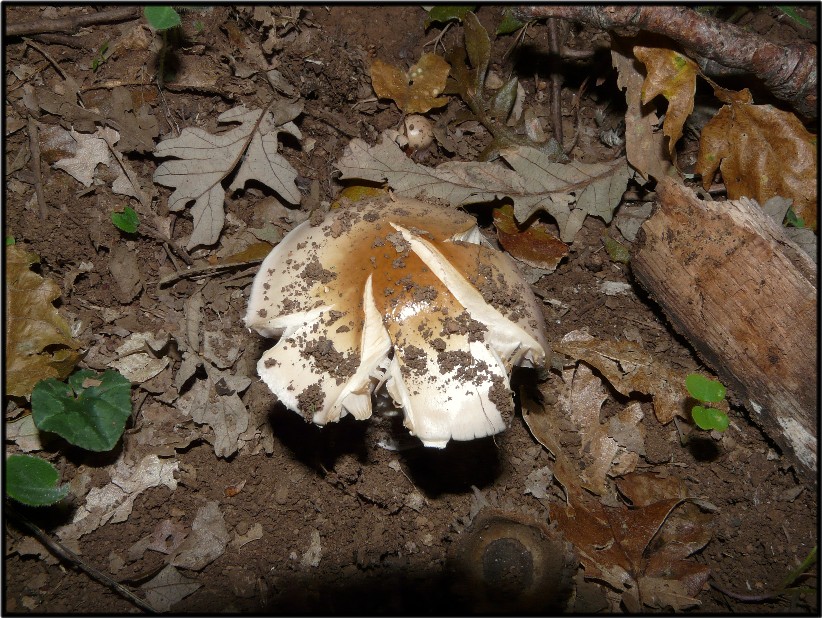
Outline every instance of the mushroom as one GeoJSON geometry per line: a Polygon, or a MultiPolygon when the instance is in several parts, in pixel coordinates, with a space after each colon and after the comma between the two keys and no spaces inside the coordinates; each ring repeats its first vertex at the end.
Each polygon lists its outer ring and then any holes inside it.
{"type": "Polygon", "coordinates": [[[434,136],[434,130],[432,122],[426,117],[418,114],[407,115],[404,121],[405,133],[409,147],[415,150],[427,148],[433,142],[434,136]]]}
{"type": "Polygon", "coordinates": [[[332,211],[320,222],[309,220],[293,229],[266,257],[253,283],[245,323],[265,337],[279,337],[277,344],[263,354],[257,365],[259,376],[284,405],[323,426],[348,414],[359,420],[371,417],[371,392],[383,386],[404,412],[404,425],[427,446],[443,448],[450,439],[469,440],[502,432],[514,411],[508,376],[515,365],[543,368],[547,348],[539,306],[509,257],[487,245],[471,216],[454,209],[391,196],[361,202],[332,211]]]}

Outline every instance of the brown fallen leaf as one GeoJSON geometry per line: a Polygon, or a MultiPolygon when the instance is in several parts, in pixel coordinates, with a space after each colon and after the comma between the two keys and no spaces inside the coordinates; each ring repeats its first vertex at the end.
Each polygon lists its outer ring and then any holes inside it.
{"type": "Polygon", "coordinates": [[[660,121],[652,106],[643,106],[641,101],[644,78],[637,60],[620,40],[615,39],[612,48],[612,63],[618,73],[617,81],[619,88],[624,89],[626,98],[625,129],[625,139],[626,155],[629,162],[646,180],[651,176],[657,180],[669,174],[673,168],[666,149],[664,134],[655,130],[660,121]]]}
{"type": "Polygon", "coordinates": [[[673,161],[676,143],[682,135],[684,123],[693,110],[696,87],[696,79],[699,69],[695,62],[683,55],[671,49],[651,47],[634,46],[634,55],[646,66],[647,76],[642,88],[642,103],[646,104],[661,93],[668,101],[668,107],[663,124],[663,133],[669,137],[668,151],[673,161]]]}
{"type": "Polygon", "coordinates": [[[39,262],[39,257],[15,245],[6,246],[6,271],[5,275],[6,309],[5,347],[6,351],[6,394],[13,396],[28,396],[36,383],[45,378],[66,379],[80,359],[77,350],[80,344],[72,338],[69,326],[52,304],[60,295],[60,287],[54,282],[31,271],[29,266],[39,262]]]}
{"type": "Polygon", "coordinates": [[[634,391],[652,395],[655,414],[660,423],[666,424],[678,415],[686,419],[688,415],[684,405],[688,395],[684,386],[684,374],[680,375],[659,359],[655,359],[637,343],[625,340],[596,339],[581,330],[569,333],[559,342],[552,345],[555,352],[564,354],[574,359],[583,361],[600,371],[613,387],[622,394],[627,396],[634,391]]]}
{"type": "Polygon", "coordinates": [[[768,105],[756,105],[741,103],[732,103],[722,107],[716,116],[705,125],[702,131],[695,171],[701,175],[704,188],[709,187],[718,167],[721,171],[730,199],[738,199],[744,196],[752,198],[763,204],[770,198],[777,196],[793,200],[793,211],[803,219],[806,227],[816,230],[817,224],[817,153],[816,136],[807,131],[795,115],[768,105]]]}
{"type": "Polygon", "coordinates": [[[502,247],[515,258],[531,266],[553,272],[559,263],[568,253],[568,246],[553,234],[549,226],[536,220],[521,228],[515,221],[513,208],[510,204],[493,209],[493,216],[494,224],[497,230],[497,237],[502,247]]]}
{"type": "Polygon", "coordinates": [[[394,100],[400,110],[405,114],[424,113],[432,109],[447,104],[449,98],[437,96],[444,91],[450,67],[443,57],[433,53],[424,53],[416,64],[411,67],[407,73],[395,66],[386,63],[378,59],[371,66],[372,85],[377,96],[394,100]]]}

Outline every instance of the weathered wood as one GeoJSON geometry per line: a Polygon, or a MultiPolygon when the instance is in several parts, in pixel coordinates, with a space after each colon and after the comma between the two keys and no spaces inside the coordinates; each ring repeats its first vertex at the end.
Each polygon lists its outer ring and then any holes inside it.
{"type": "Polygon", "coordinates": [[[658,209],[641,228],[631,266],[635,277],[664,311],[674,328],[689,340],[699,355],[744,404],[754,420],[778,444],[799,475],[809,483],[817,482],[817,266],[783,234],[780,226],[768,218],[756,202],[746,199],[718,202],[700,200],[693,191],[667,178],[658,184],[658,209]]]}

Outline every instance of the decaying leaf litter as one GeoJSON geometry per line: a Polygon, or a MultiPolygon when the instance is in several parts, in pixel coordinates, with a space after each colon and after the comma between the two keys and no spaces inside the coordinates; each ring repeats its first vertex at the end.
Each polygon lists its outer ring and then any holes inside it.
{"type": "MultiPolygon", "coordinates": [[[[414,610],[417,595],[380,593],[363,602],[368,585],[402,581],[402,589],[440,594],[452,584],[446,577],[477,516],[492,509],[552,525],[553,533],[574,545],[577,610],[749,609],[706,588],[708,573],[727,590],[772,591],[815,545],[815,500],[738,408],[732,411],[732,429],[721,437],[699,436],[687,422],[660,414],[663,396],[691,371],[707,372],[632,286],[625,267],[607,257],[604,235],[630,246],[641,202],[622,201],[611,226],[606,226],[625,192],[642,197],[637,181],[627,182],[628,163],[644,177],[670,172],[648,98],[641,62],[617,63],[632,47],[613,52],[620,79],[641,79],[625,89],[629,114],[620,114],[614,76],[606,66],[584,65],[594,83],[579,100],[571,77],[562,92],[566,139],[560,149],[549,140],[548,76],[518,71],[535,48],[510,52],[512,37],[492,35],[503,15],[487,6],[442,36],[453,76],[476,81],[486,44],[489,70],[471,116],[446,85],[448,104],[433,110],[435,146],[407,154],[393,141],[405,111],[372,89],[371,72],[377,59],[406,75],[441,29],[423,30],[424,12],[410,7],[383,8],[389,27],[377,33],[355,8],[217,8],[184,16],[185,43],[174,50],[179,72],[159,93],[151,78],[159,40],[141,21],[91,28],[110,38],[107,61],[92,72],[94,50],[45,41],[13,43],[8,49],[7,235],[40,258],[39,274],[62,291],[59,345],[34,350],[36,362],[51,368],[82,349],[81,366],[100,371],[115,367],[135,383],[133,419],[118,450],[98,460],[67,458],[58,439],[31,430],[25,400],[7,407],[11,451],[39,453],[58,465],[73,498],[65,508],[29,514],[84,559],[135,589],[159,610],[342,608],[381,612],[414,610]],[[595,349],[557,357],[542,399],[554,422],[529,407],[496,439],[454,444],[443,453],[387,451],[376,446],[391,419],[360,427],[345,423],[316,431],[287,410],[277,409],[253,370],[266,342],[248,335],[239,323],[256,262],[289,230],[332,200],[340,189],[336,173],[459,204],[508,198],[520,223],[534,211],[569,244],[564,262],[526,266],[541,299],[552,343],[586,326],[572,347],[593,334],[595,349]],[[168,192],[157,179],[197,161],[182,139],[210,140],[212,177],[179,178],[168,192]],[[139,234],[121,234],[109,216],[129,204],[141,215],[139,234]],[[620,149],[599,139],[624,117],[627,160],[615,174],[620,149]],[[457,63],[466,29],[478,36],[457,63]],[[33,125],[39,133],[37,167],[29,137],[33,125]],[[191,262],[199,278],[174,277],[191,262]],[[174,191],[192,206],[171,207],[174,191]],[[615,531],[627,526],[648,532],[626,536],[615,531]],[[563,152],[580,119],[575,148],[563,152]],[[225,115],[247,119],[223,129],[225,115]],[[38,193],[50,208],[41,220],[38,193]],[[163,143],[169,158],[155,159],[163,143]]],[[[40,544],[12,528],[8,605],[20,611],[81,611],[130,605],[78,572],[60,570],[40,544]]],[[[744,163],[744,146],[715,144],[723,173],[744,163]]],[[[78,8],[7,10],[51,20],[78,8]]],[[[523,42],[537,48],[548,44],[542,25],[531,24],[523,42]]],[[[757,605],[757,609],[813,608],[795,598],[757,605]]],[[[571,31],[568,46],[589,47],[593,31],[571,31]]],[[[772,16],[750,15],[751,28],[775,23],[772,16]]],[[[53,317],[52,291],[38,310],[53,317]]],[[[733,189],[757,192],[764,201],[773,187],[733,189]]],[[[684,124],[682,143],[701,130],[684,124]]],[[[793,211],[810,223],[816,218],[807,210],[793,211]]],[[[694,150],[692,165],[712,153],[694,150]]],[[[470,208],[487,218],[488,206],[470,208]]]]}

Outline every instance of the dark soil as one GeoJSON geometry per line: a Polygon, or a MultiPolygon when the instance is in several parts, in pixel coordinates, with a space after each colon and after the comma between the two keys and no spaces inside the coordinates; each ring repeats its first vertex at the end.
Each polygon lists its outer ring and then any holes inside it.
{"type": "MultiPolygon", "coordinates": [[[[179,570],[201,587],[170,607],[176,613],[247,612],[298,613],[464,613],[470,611],[547,611],[553,606],[513,605],[460,588],[459,563],[479,503],[540,526],[548,523],[548,504],[563,500],[557,487],[542,500],[525,493],[525,477],[553,461],[517,414],[507,430],[496,436],[436,449],[385,450],[376,444],[393,423],[390,417],[357,423],[350,416],[321,430],[280,406],[256,376],[255,362],[272,343],[246,330],[242,323],[253,270],[218,273],[209,294],[200,282],[185,279],[161,288],[156,282],[182,264],[172,248],[147,235],[124,235],[110,223],[110,213],[131,202],[102,181],[87,188],[51,164],[63,155],[41,152],[40,179],[30,157],[28,117],[38,118],[41,126],[68,124],[60,115],[27,108],[27,88],[60,85],[55,63],[78,82],[86,108],[103,108],[115,83],[126,83],[136,107],[148,102],[164,139],[185,126],[214,131],[218,114],[239,104],[260,109],[271,95],[263,71],[276,67],[306,105],[297,122],[304,141],[284,140],[282,153],[297,170],[305,212],[334,199],[342,188],[333,165],[353,136],[373,144],[381,130],[397,127],[402,117],[392,102],[374,100],[368,70],[374,58],[408,68],[441,30],[424,31],[424,10],[407,6],[311,6],[306,9],[264,7],[276,19],[277,41],[267,41],[252,9],[228,6],[184,13],[181,37],[172,38],[165,69],[172,73],[159,96],[155,81],[159,39],[139,21],[94,25],[62,41],[46,38],[32,46],[14,37],[4,47],[6,97],[4,234],[40,256],[39,273],[64,289],[58,306],[88,353],[80,365],[102,370],[94,358],[110,358],[132,332],[185,333],[185,304],[199,289],[204,292],[203,324],[242,350],[227,372],[252,378],[241,399],[258,423],[258,433],[229,458],[215,456],[213,433],[164,400],[182,360],[169,349],[170,364],[152,388],[134,387],[135,416],[114,453],[90,456],[57,440],[47,443],[43,453],[73,485],[68,505],[21,511],[52,536],[72,519],[92,489],[106,486],[118,457],[132,464],[152,453],[178,461],[177,487],[156,486],[139,493],[126,520],[102,525],[67,544],[87,563],[135,590],[163,569],[169,556],[154,549],[135,551],[133,546],[163,525],[190,533],[196,512],[209,501],[217,502],[230,538],[249,537],[248,543],[232,542],[205,568],[179,570]],[[142,288],[133,297],[121,290],[109,264],[123,247],[132,254],[142,288]],[[135,37],[93,71],[100,44],[135,37]],[[48,209],[42,218],[34,187],[39,183],[48,209]],[[153,439],[139,438],[151,426],[153,439]]],[[[716,505],[711,541],[692,560],[709,566],[715,583],[748,596],[772,591],[818,542],[818,488],[804,486],[773,444],[751,423],[745,409],[731,407],[731,429],[718,440],[706,435],[682,445],[675,423],[660,425],[644,402],[645,452],[640,468],[683,479],[690,493],[716,505]]],[[[583,327],[595,336],[631,339],[685,374],[703,367],[686,342],[672,332],[662,313],[632,281],[629,267],[609,260],[600,238],[611,229],[590,216],[557,270],[537,281],[550,342],[583,327]],[[606,297],[600,287],[603,280],[632,284],[626,293],[606,297]]],[[[3,610],[12,613],[133,613],[136,606],[65,560],[57,560],[7,517],[3,610]]],[[[599,140],[593,113],[613,100],[605,123],[618,124],[619,99],[607,52],[569,69],[563,96],[566,137],[574,135],[573,99],[584,76],[592,77],[581,105],[580,139],[571,156],[588,161],[613,159],[614,151],[599,140]]],[[[504,76],[517,71],[530,97],[545,84],[539,68],[547,47],[547,29],[535,24],[512,54],[513,36],[492,37],[491,69],[504,76]]],[[[816,591],[751,603],[736,601],[705,585],[694,613],[818,613],[816,591]]],[[[240,224],[262,228],[273,193],[259,184],[226,198],[229,219],[223,238],[240,224]]],[[[810,35],[769,6],[742,19],[775,40],[810,35]]],[[[4,6],[6,23],[33,22],[95,11],[91,6],[4,6]]],[[[617,599],[604,586],[578,585],[573,603],[579,613],[619,608],[617,599]]],[[[477,160],[486,134],[467,135],[459,156],[434,147],[413,156],[429,166],[447,160],[477,160]]],[[[499,579],[519,595],[519,544],[497,548],[514,566],[499,579]]],[[[125,155],[147,187],[157,164],[149,150],[125,155]]],[[[608,41],[603,35],[573,28],[568,45],[582,50],[608,41]]],[[[187,210],[172,214],[171,238],[180,240],[192,231],[187,210]]],[[[484,5],[477,15],[491,33],[501,18],[501,9],[484,5]]],[[[195,268],[217,262],[217,248],[193,252],[195,268]]],[[[169,189],[156,187],[155,209],[165,217],[169,189]]],[[[488,214],[473,208],[489,237],[495,236],[488,214]]],[[[462,30],[454,25],[442,40],[446,47],[458,41],[462,30]]],[[[8,405],[9,419],[20,416],[28,404],[8,405]]]]}

